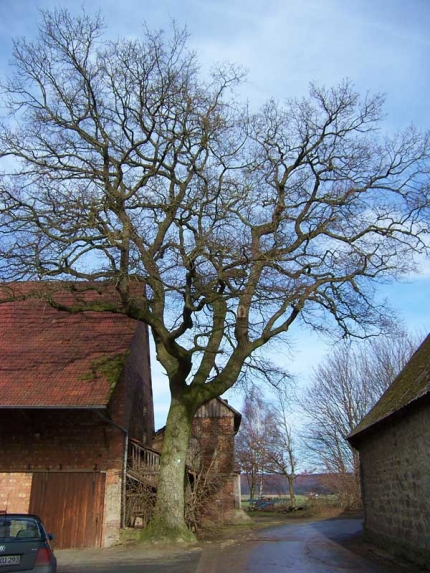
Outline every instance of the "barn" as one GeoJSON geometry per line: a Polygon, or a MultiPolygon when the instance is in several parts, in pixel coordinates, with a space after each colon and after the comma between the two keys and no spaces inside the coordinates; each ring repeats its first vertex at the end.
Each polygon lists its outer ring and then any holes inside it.
{"type": "MultiPolygon", "coordinates": [[[[44,297],[29,296],[30,289],[34,294],[34,283],[14,285],[8,301],[0,305],[0,440],[2,452],[0,459],[0,509],[12,512],[32,512],[40,515],[49,531],[55,533],[57,548],[110,546],[117,541],[124,518],[125,490],[129,444],[132,440],[142,446],[151,446],[154,426],[148,335],[147,326],[117,313],[91,311],[74,314],[53,308],[44,297]]],[[[77,292],[61,291],[61,284],[55,299],[71,305],[77,292]]],[[[105,294],[93,290],[78,293],[80,297],[91,297],[94,302],[102,301],[105,294]]]]}
{"type": "Polygon", "coordinates": [[[430,334],[411,358],[409,362],[369,413],[363,419],[347,439],[359,451],[362,494],[365,516],[364,526],[366,537],[396,554],[430,568],[430,356],[430,334]]]}

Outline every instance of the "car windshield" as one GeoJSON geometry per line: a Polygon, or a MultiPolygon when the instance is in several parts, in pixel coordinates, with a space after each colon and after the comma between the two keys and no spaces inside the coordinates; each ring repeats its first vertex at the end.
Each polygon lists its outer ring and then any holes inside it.
{"type": "Polygon", "coordinates": [[[5,516],[0,516],[0,541],[15,541],[34,539],[42,538],[42,532],[38,523],[35,519],[23,517],[5,516]]]}

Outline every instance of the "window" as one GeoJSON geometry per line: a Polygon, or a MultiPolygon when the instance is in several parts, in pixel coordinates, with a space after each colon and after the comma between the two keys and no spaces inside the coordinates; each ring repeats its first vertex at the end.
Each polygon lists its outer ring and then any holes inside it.
{"type": "Polygon", "coordinates": [[[4,515],[6,516],[0,516],[0,541],[12,541],[21,539],[40,539],[43,535],[38,522],[34,519],[25,517],[15,517],[4,515]]]}

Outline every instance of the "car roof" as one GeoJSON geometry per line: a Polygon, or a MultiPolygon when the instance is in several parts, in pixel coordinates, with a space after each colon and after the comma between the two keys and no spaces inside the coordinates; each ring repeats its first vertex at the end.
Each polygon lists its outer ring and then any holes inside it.
{"type": "Polygon", "coordinates": [[[0,518],[4,517],[7,518],[29,518],[41,521],[40,517],[34,514],[20,513],[19,513],[0,512],[0,518]]]}

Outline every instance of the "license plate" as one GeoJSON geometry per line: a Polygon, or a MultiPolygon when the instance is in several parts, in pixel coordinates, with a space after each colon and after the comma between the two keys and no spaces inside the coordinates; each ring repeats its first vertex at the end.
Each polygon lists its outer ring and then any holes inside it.
{"type": "Polygon", "coordinates": [[[17,556],[0,556],[0,566],[13,565],[19,565],[20,563],[20,557],[19,555],[17,556]]]}

